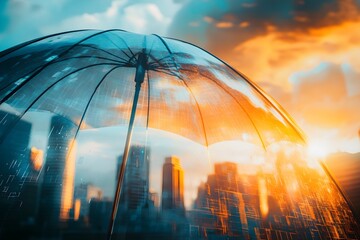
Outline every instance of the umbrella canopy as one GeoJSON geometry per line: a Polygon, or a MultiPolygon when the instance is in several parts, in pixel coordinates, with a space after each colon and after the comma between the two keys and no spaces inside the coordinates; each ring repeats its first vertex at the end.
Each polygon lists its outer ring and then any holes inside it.
{"type": "Polygon", "coordinates": [[[0,95],[1,109],[12,109],[18,117],[2,120],[0,139],[4,138],[18,120],[28,111],[49,111],[70,119],[81,128],[98,128],[116,125],[128,125],[135,92],[135,83],[136,68],[140,63],[144,69],[136,114],[137,125],[160,129],[180,135],[202,144],[207,145],[226,140],[247,140],[265,147],[275,141],[288,140],[299,142],[303,141],[303,137],[289,116],[256,86],[246,78],[215,57],[199,48],[187,43],[154,35],[145,36],[117,30],[103,31],[93,31],[89,30],[60,34],[33,41],[3,52],[0,61],[0,95]]]}
{"type": "Polygon", "coordinates": [[[118,30],[81,30],[51,35],[16,46],[0,53],[0,236],[14,238],[14,234],[21,238],[39,237],[88,239],[107,236],[134,239],[174,238],[179,239],[235,238],[254,239],[265,235],[277,239],[318,239],[322,235],[330,239],[346,238],[355,239],[359,237],[359,228],[347,203],[339,190],[318,163],[304,153],[304,137],[296,125],[280,106],[251,81],[222,61],[199,47],[178,40],[152,35],[145,36],[118,30]]]}

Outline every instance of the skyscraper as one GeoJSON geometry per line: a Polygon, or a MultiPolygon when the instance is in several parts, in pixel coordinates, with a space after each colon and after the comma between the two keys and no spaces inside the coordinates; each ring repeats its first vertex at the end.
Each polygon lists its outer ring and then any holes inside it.
{"type": "Polygon", "coordinates": [[[1,162],[0,173],[0,239],[1,237],[1,232],[7,230],[15,224],[28,218],[30,213],[26,213],[22,210],[30,204],[24,197],[23,191],[26,187],[27,183],[31,176],[32,171],[29,160],[30,156],[29,145],[32,124],[22,120],[18,121],[15,126],[11,126],[11,122],[16,121],[17,115],[4,111],[0,111],[0,131],[3,135],[8,130],[6,137],[0,143],[0,158],[1,162]]]}
{"type": "Polygon", "coordinates": [[[95,199],[97,200],[101,200],[102,199],[103,193],[102,189],[90,183],[81,183],[75,187],[75,192],[74,194],[76,203],[78,203],[74,205],[74,220],[78,220],[80,216],[83,220],[88,219],[90,202],[95,199]]]}
{"type": "Polygon", "coordinates": [[[41,194],[39,217],[41,223],[52,226],[56,226],[59,222],[66,221],[69,217],[69,212],[73,205],[74,184],[75,164],[75,143],[73,143],[76,130],[76,125],[68,119],[61,116],[54,116],[51,120],[46,159],[43,172],[44,172],[41,194]]]}
{"type": "Polygon", "coordinates": [[[162,191],[162,210],[177,210],[184,211],[184,172],[180,164],[180,159],[174,156],[166,157],[163,167],[162,191]]]}
{"type": "Polygon", "coordinates": [[[201,238],[207,237],[216,239],[221,237],[219,236],[226,236],[232,239],[249,239],[250,237],[248,233],[248,221],[246,217],[246,209],[253,207],[250,205],[246,206],[247,199],[241,191],[243,185],[239,176],[236,164],[231,162],[215,163],[215,173],[208,176],[207,181],[199,186],[197,198],[194,203],[194,210],[189,214],[191,215],[192,227],[197,231],[191,230],[191,237],[194,238],[198,237],[201,238]]]}
{"type": "MultiPolygon", "coordinates": [[[[122,190],[120,200],[120,204],[119,209],[128,210],[139,212],[147,204],[149,197],[149,167],[150,149],[147,147],[139,145],[135,145],[130,147],[130,149],[123,183],[122,184],[122,190]]],[[[122,155],[118,159],[118,173],[121,166],[122,160],[122,155]]],[[[116,178],[117,181],[117,175],[116,178]]]]}
{"type": "Polygon", "coordinates": [[[359,174],[360,170],[360,153],[351,153],[339,152],[329,155],[325,160],[325,164],[331,174],[344,193],[347,198],[347,200],[351,203],[356,216],[360,222],[360,178],[359,174]]]}

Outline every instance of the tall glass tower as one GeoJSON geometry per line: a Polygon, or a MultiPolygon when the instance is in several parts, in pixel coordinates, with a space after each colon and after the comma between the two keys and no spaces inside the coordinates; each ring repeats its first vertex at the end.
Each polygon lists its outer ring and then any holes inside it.
{"type": "Polygon", "coordinates": [[[174,156],[166,157],[163,167],[162,193],[162,210],[179,210],[184,211],[184,172],[180,164],[180,159],[174,156]]]}
{"type": "Polygon", "coordinates": [[[68,220],[71,208],[73,207],[74,181],[75,169],[75,157],[74,155],[75,145],[72,141],[76,128],[73,122],[61,116],[54,116],[51,120],[46,160],[43,171],[44,171],[41,193],[39,217],[41,223],[47,226],[55,227],[59,223],[68,220]]]}

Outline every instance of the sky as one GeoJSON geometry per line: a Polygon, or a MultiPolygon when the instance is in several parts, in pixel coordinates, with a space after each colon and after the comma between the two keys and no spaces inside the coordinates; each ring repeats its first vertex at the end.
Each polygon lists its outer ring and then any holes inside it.
{"type": "Polygon", "coordinates": [[[213,53],[247,76],[262,88],[285,108],[303,130],[307,136],[311,151],[319,156],[338,151],[360,152],[360,142],[359,138],[360,122],[360,4],[360,0],[277,0],[273,1],[263,0],[139,0],[73,0],[1,0],[0,5],[0,51],[25,41],[54,33],[77,29],[122,29],[133,32],[148,34],[154,33],[191,42],[213,53]]]}

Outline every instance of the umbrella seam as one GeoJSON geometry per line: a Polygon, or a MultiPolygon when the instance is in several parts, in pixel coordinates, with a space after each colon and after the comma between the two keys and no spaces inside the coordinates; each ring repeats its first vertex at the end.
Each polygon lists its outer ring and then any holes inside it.
{"type": "MultiPolygon", "coordinates": [[[[126,41],[120,36],[113,34],[113,35],[117,37],[125,44],[127,48],[130,52],[133,56],[134,54],[131,49],[128,45],[126,41]]],[[[131,57],[125,53],[122,49],[120,49],[120,47],[116,44],[115,43],[115,42],[111,40],[108,36],[104,36],[107,37],[109,41],[110,41],[120,50],[122,50],[123,53],[129,58],[131,57]]],[[[120,29],[119,31],[121,31],[120,29]]]]}
{"type": "MultiPolygon", "coordinates": [[[[54,64],[69,60],[73,59],[82,58],[92,58],[106,60],[116,62],[120,64],[125,64],[125,66],[127,62],[121,62],[118,60],[103,57],[95,56],[76,56],[78,57],[74,57],[64,58],[60,60],[56,61],[55,61],[48,65],[50,66],[54,64]]],[[[22,78],[24,78],[30,74],[31,74],[40,69],[42,67],[40,66],[30,71],[23,75],[22,74],[22,78]]],[[[5,86],[0,89],[1,92],[13,84],[15,82],[10,82],[5,86]]]]}
{"type": "Polygon", "coordinates": [[[116,31],[118,29],[109,29],[111,30],[100,31],[96,33],[90,35],[86,37],[74,44],[66,50],[59,54],[58,56],[41,67],[36,72],[32,74],[32,76],[28,78],[20,84],[17,86],[9,93],[3,97],[0,102],[0,105],[10,98],[14,93],[15,92],[22,88],[23,86],[37,75],[43,70],[46,68],[57,59],[58,59],[66,54],[71,50],[83,42],[101,34],[112,31],[116,31]]]}
{"type": "Polygon", "coordinates": [[[28,107],[18,116],[17,116],[16,120],[12,121],[12,123],[6,129],[0,138],[0,143],[2,143],[7,135],[11,132],[11,131],[21,119],[31,108],[41,97],[55,85],[65,79],[69,76],[75,73],[86,69],[92,67],[103,65],[115,65],[119,67],[123,67],[116,64],[104,63],[97,63],[99,64],[90,65],[76,70],[64,76],[53,83],[44,90],[40,95],[36,97],[28,107]]]}
{"type": "MultiPolygon", "coordinates": [[[[266,147],[263,139],[260,133],[260,132],[256,126],[254,122],[250,116],[250,115],[240,103],[230,91],[229,91],[222,86],[216,81],[210,78],[207,79],[209,79],[219,86],[224,91],[234,99],[235,101],[244,112],[247,116],[252,124],[254,128],[257,133],[260,140],[265,151],[266,151],[266,147]]],[[[200,74],[202,75],[201,72],[200,74]]]]}
{"type": "Polygon", "coordinates": [[[247,77],[242,73],[238,71],[225,62],[208,51],[200,47],[188,42],[174,38],[166,37],[168,39],[174,40],[191,45],[207,53],[228,67],[241,77],[249,84],[271,105],[286,121],[293,129],[304,143],[306,143],[306,140],[304,135],[295,122],[285,111],[284,109],[280,110],[279,109],[280,105],[278,104],[277,104],[279,107],[276,107],[274,103],[268,99],[270,97],[266,95],[265,95],[261,89],[260,91],[261,88],[254,83],[247,77]]]}
{"type": "Polygon", "coordinates": [[[205,125],[198,101],[196,99],[191,89],[185,81],[180,75],[180,73],[177,65],[173,56],[173,54],[166,42],[165,43],[164,39],[159,36],[160,35],[153,34],[154,36],[158,37],[163,44],[166,48],[171,56],[172,59],[177,70],[179,74],[178,78],[181,79],[184,85],[188,90],[190,94],[194,100],[196,104],[200,117],[202,123],[202,127],[204,135],[205,141],[205,145],[208,146],[208,140],[205,128],[205,125]]]}
{"type": "Polygon", "coordinates": [[[80,30],[77,30],[67,31],[49,35],[43,37],[37,38],[33,40],[28,41],[22,44],[16,45],[10,48],[0,52],[0,59],[10,54],[34,43],[38,42],[47,38],[53,37],[65,34],[78,32],[87,31],[97,31],[99,30],[91,29],[84,29],[80,30]],[[9,52],[5,52],[8,50],[9,50],[9,52]]]}

